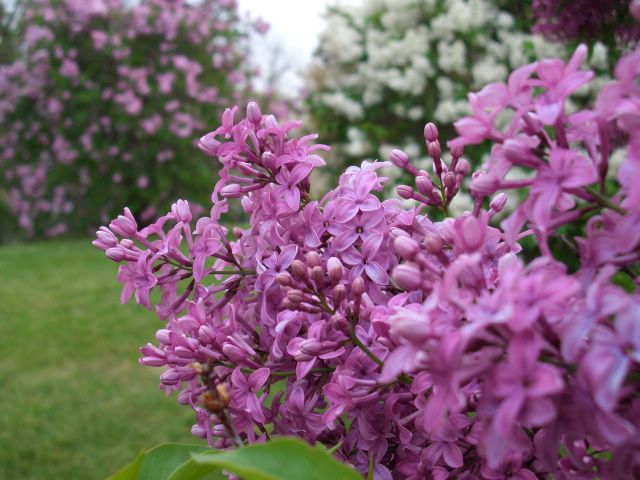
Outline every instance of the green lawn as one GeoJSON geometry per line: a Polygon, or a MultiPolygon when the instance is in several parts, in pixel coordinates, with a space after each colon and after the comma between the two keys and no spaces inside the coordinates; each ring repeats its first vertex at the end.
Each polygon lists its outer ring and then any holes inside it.
{"type": "Polygon", "coordinates": [[[119,285],[115,279],[117,267],[87,241],[83,240],[0,247],[0,448],[0,479],[103,479],[133,458],[139,450],[165,441],[200,442],[189,434],[193,416],[189,408],[177,404],[174,394],[170,399],[157,387],[160,370],[137,364],[139,346],[154,339],[154,333],[162,325],[154,314],[135,304],[119,305],[119,285]]]}

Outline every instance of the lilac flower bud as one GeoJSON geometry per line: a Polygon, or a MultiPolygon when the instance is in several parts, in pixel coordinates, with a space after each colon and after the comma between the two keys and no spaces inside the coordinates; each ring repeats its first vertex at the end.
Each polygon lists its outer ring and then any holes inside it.
{"type": "Polygon", "coordinates": [[[438,130],[435,124],[431,122],[430,122],[425,125],[424,130],[424,137],[427,142],[433,142],[437,140],[438,138],[438,130]]]}
{"type": "Polygon", "coordinates": [[[419,250],[419,245],[416,241],[411,238],[407,236],[400,236],[395,239],[394,244],[395,251],[402,257],[408,260],[411,260],[415,257],[419,250]]]}
{"type": "Polygon", "coordinates": [[[291,272],[293,277],[297,280],[302,281],[306,280],[307,276],[307,267],[302,261],[298,260],[293,260],[291,267],[291,272]]]}
{"type": "Polygon", "coordinates": [[[473,194],[480,197],[484,197],[492,195],[497,191],[499,187],[500,181],[495,175],[491,174],[484,174],[480,172],[475,172],[471,182],[471,190],[473,194]]]}
{"type": "Polygon", "coordinates": [[[394,318],[391,328],[393,334],[406,339],[417,344],[425,342],[432,333],[432,328],[426,318],[413,314],[397,314],[394,318]]]}
{"type": "Polygon", "coordinates": [[[192,220],[192,215],[190,210],[188,201],[182,200],[181,199],[172,205],[171,209],[176,218],[177,221],[187,224],[192,220]]]}
{"type": "Polygon", "coordinates": [[[543,130],[543,126],[542,122],[536,114],[529,112],[523,116],[524,123],[523,130],[527,135],[537,135],[543,130]]]}
{"type": "Polygon", "coordinates": [[[121,239],[120,241],[120,245],[126,249],[132,249],[135,247],[135,243],[130,239],[121,239]]]}
{"type": "Polygon", "coordinates": [[[438,236],[431,233],[425,235],[423,241],[423,245],[427,251],[432,254],[436,255],[441,253],[443,249],[443,243],[442,239],[438,236]]]}
{"type": "Polygon", "coordinates": [[[484,241],[485,235],[485,228],[474,215],[469,215],[465,217],[457,219],[460,223],[459,234],[460,232],[459,240],[463,241],[461,246],[467,251],[475,251],[481,246],[484,241]]]}
{"type": "Polygon", "coordinates": [[[348,292],[346,286],[343,284],[341,284],[334,287],[332,294],[333,301],[335,306],[337,307],[346,297],[348,292]]]}
{"type": "Polygon", "coordinates": [[[404,185],[399,185],[396,189],[397,194],[402,198],[407,200],[413,198],[413,190],[410,186],[404,185]]]}
{"type": "Polygon", "coordinates": [[[126,253],[122,247],[118,246],[117,247],[109,248],[105,251],[106,256],[110,259],[116,262],[120,262],[124,261],[127,257],[126,253]]]}
{"type": "Polygon", "coordinates": [[[156,332],[156,337],[159,342],[165,345],[169,345],[172,343],[171,340],[171,331],[167,329],[161,329],[156,332]]]}
{"type": "Polygon", "coordinates": [[[503,192],[500,193],[494,197],[490,203],[490,207],[493,211],[497,213],[502,211],[504,208],[506,204],[507,200],[507,195],[503,192]]]}
{"type": "Polygon", "coordinates": [[[314,267],[321,266],[322,264],[322,260],[319,254],[315,251],[310,251],[310,252],[306,254],[306,258],[308,266],[312,268],[314,267]]]}
{"type": "Polygon", "coordinates": [[[510,162],[518,164],[525,160],[531,156],[531,150],[529,146],[522,141],[514,139],[509,139],[504,142],[503,147],[503,152],[505,156],[510,162]]]}
{"type": "Polygon", "coordinates": [[[276,279],[278,283],[282,286],[290,286],[292,283],[292,279],[291,275],[287,272],[281,272],[277,274],[276,279]]]}
{"type": "Polygon", "coordinates": [[[167,361],[166,359],[158,357],[152,356],[145,356],[141,358],[140,358],[139,362],[141,365],[148,366],[158,367],[166,365],[167,361]]]}
{"type": "Polygon", "coordinates": [[[299,349],[303,354],[309,355],[313,357],[320,355],[324,352],[323,343],[325,343],[318,340],[310,339],[304,341],[300,344],[299,349]]]}
{"type": "Polygon", "coordinates": [[[170,385],[175,385],[179,383],[181,379],[182,375],[177,371],[173,369],[169,369],[160,375],[160,380],[162,384],[172,386],[170,385]]]}
{"type": "Polygon", "coordinates": [[[285,298],[282,303],[283,307],[284,308],[290,310],[297,310],[299,306],[299,304],[296,304],[292,302],[287,298],[285,298]]]}
{"type": "Polygon", "coordinates": [[[274,115],[267,115],[265,118],[265,127],[268,128],[276,128],[278,127],[278,123],[274,115]]]}
{"type": "Polygon", "coordinates": [[[244,196],[241,200],[241,204],[244,210],[247,214],[251,214],[254,210],[254,206],[253,202],[248,196],[244,196]]]}
{"type": "Polygon", "coordinates": [[[343,332],[347,332],[349,327],[348,321],[346,319],[343,314],[337,313],[331,317],[330,322],[332,328],[338,331],[343,332]]]}
{"type": "Polygon", "coordinates": [[[421,272],[417,265],[410,263],[399,264],[393,271],[392,277],[399,287],[406,291],[416,290],[421,285],[421,272]]]}
{"type": "Polygon", "coordinates": [[[255,125],[259,126],[262,120],[262,113],[258,104],[252,101],[248,103],[246,116],[249,121],[255,125]]]}
{"type": "Polygon", "coordinates": [[[353,294],[357,297],[361,297],[365,290],[365,283],[362,277],[357,277],[352,283],[351,287],[353,294]]]}
{"type": "Polygon", "coordinates": [[[234,236],[236,239],[240,239],[243,235],[244,234],[243,230],[239,227],[233,227],[232,232],[234,236]]]}
{"type": "Polygon", "coordinates": [[[396,237],[403,236],[410,236],[406,231],[400,228],[396,227],[392,227],[390,230],[391,237],[395,239],[396,237]]]}
{"type": "Polygon", "coordinates": [[[276,170],[277,166],[276,165],[276,157],[273,153],[269,151],[265,151],[261,156],[261,160],[264,166],[269,169],[272,170],[276,170]]]}
{"type": "Polygon", "coordinates": [[[221,189],[220,193],[223,198],[240,198],[244,193],[241,186],[238,184],[230,184],[225,186],[221,189]]]}
{"type": "Polygon", "coordinates": [[[207,134],[200,138],[198,146],[203,152],[209,156],[215,157],[217,156],[217,152],[221,144],[218,140],[215,139],[215,134],[214,136],[212,132],[207,134]]]}
{"type": "Polygon", "coordinates": [[[109,248],[117,247],[118,243],[117,237],[107,228],[105,227],[100,227],[96,234],[97,239],[92,242],[94,246],[101,249],[106,251],[109,248]]]}
{"type": "Polygon", "coordinates": [[[114,232],[119,235],[123,237],[129,237],[134,236],[137,232],[137,225],[134,218],[129,209],[126,206],[124,210],[124,215],[120,215],[110,223],[109,228],[114,232]]]}
{"type": "Polygon", "coordinates": [[[300,290],[296,289],[291,289],[287,291],[287,299],[294,304],[298,304],[304,301],[304,292],[300,290]]]}
{"type": "Polygon", "coordinates": [[[224,343],[222,346],[222,351],[226,356],[230,360],[235,363],[240,363],[245,361],[247,355],[242,349],[237,346],[230,343],[224,343]]]}
{"type": "Polygon", "coordinates": [[[445,187],[449,190],[453,190],[456,186],[456,176],[454,172],[448,171],[444,176],[443,182],[444,182],[445,187]]]}
{"type": "Polygon", "coordinates": [[[462,156],[464,152],[464,148],[462,145],[456,144],[454,146],[450,148],[450,153],[453,159],[457,159],[461,157],[462,156]]]}
{"type": "Polygon", "coordinates": [[[343,266],[339,259],[335,257],[331,257],[327,263],[328,273],[330,280],[334,283],[338,283],[341,279],[343,275],[343,266]]]}
{"type": "Polygon", "coordinates": [[[409,159],[407,154],[401,150],[397,149],[392,149],[390,156],[392,163],[400,168],[404,168],[409,164],[409,159]]]}
{"type": "Polygon", "coordinates": [[[325,273],[324,269],[320,266],[316,266],[312,268],[310,273],[310,277],[317,287],[320,288],[324,282],[325,277],[325,273]]]}
{"type": "Polygon", "coordinates": [[[456,166],[456,173],[463,176],[463,177],[467,175],[471,169],[469,162],[466,159],[462,158],[464,159],[460,159],[456,166]]]}
{"type": "Polygon", "coordinates": [[[431,179],[427,176],[420,175],[416,177],[416,185],[418,192],[422,193],[428,197],[432,197],[434,187],[431,179]]]}
{"type": "Polygon", "coordinates": [[[431,157],[435,160],[439,160],[441,156],[441,148],[440,144],[438,140],[429,143],[428,146],[428,152],[431,157]]]}

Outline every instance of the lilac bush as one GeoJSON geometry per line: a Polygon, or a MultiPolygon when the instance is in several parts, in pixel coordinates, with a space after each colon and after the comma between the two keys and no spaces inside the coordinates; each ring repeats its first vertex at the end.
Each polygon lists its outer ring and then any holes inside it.
{"type": "Polygon", "coordinates": [[[638,398],[640,350],[640,306],[638,266],[640,247],[640,50],[619,61],[615,80],[601,89],[594,108],[569,114],[564,109],[571,94],[592,79],[592,73],[581,68],[587,49],[581,45],[566,64],[560,59],[541,60],[514,70],[506,83],[491,84],[468,97],[474,114],[456,121],[457,137],[448,143],[451,160],[446,162],[437,126],[427,123],[423,133],[433,170],[417,170],[406,153],[394,149],[389,162],[367,162],[344,171],[336,187],[319,199],[310,198],[310,174],[324,164],[315,135],[292,136],[298,122],[279,123],[250,102],[240,121],[237,107],[225,110],[220,127],[200,139],[200,149],[222,163],[209,214],[196,220],[187,201],[178,200],[167,214],[141,230],[129,209],[98,231],[94,244],[120,265],[117,278],[123,283],[122,302],[131,299],[155,311],[167,325],[156,333],[157,343],[142,346],[140,364],[163,368],[160,385],[196,412],[193,433],[219,448],[268,440],[274,435],[293,435],[334,448],[339,458],[377,479],[467,478],[472,479],[617,479],[640,475],[640,405],[638,398]],[[380,200],[377,195],[387,182],[380,169],[392,164],[410,174],[415,184],[397,186],[398,199],[380,200]],[[471,173],[464,147],[486,141],[492,144],[491,157],[483,169],[471,173]],[[454,218],[447,215],[450,202],[466,183],[469,178],[475,208],[454,218]],[[225,226],[224,219],[231,202],[239,201],[250,220],[247,228],[225,226]],[[550,241],[558,237],[572,248],[573,262],[558,258],[550,241]],[[617,142],[627,141],[626,155],[618,167],[612,163],[613,131],[617,142]],[[511,214],[499,222],[508,195],[520,201],[511,214]],[[527,178],[512,178],[509,173],[516,167],[529,171],[527,178]],[[607,176],[610,168],[617,168],[617,181],[607,176]]]}
{"type": "Polygon", "coordinates": [[[22,47],[15,61],[0,66],[0,173],[3,178],[0,199],[7,203],[22,231],[30,235],[54,234],[92,230],[112,217],[126,202],[150,220],[169,206],[175,197],[186,195],[199,202],[206,202],[215,173],[205,156],[193,155],[193,138],[203,134],[205,126],[216,120],[226,105],[243,100],[250,85],[245,36],[251,26],[239,17],[235,0],[144,0],[134,3],[121,0],[35,0],[26,2],[17,28],[22,47]]]}
{"type": "Polygon", "coordinates": [[[574,40],[591,42],[595,39],[602,39],[609,47],[625,50],[631,45],[637,45],[640,38],[640,26],[632,20],[632,16],[638,7],[637,2],[630,0],[532,0],[532,11],[535,22],[533,30],[552,40],[574,40]]]}

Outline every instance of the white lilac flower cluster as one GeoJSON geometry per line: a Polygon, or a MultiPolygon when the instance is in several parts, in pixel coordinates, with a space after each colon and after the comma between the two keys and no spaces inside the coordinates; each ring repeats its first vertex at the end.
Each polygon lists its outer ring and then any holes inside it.
{"type": "MultiPolygon", "coordinates": [[[[321,37],[317,59],[308,72],[310,86],[307,104],[311,115],[324,138],[328,138],[343,158],[388,158],[388,152],[395,147],[408,151],[423,151],[421,147],[410,140],[419,136],[414,127],[422,121],[436,121],[446,130],[456,118],[470,113],[466,92],[476,90],[486,84],[505,80],[509,71],[534,59],[553,56],[565,57],[564,48],[546,41],[540,36],[518,30],[512,15],[499,9],[488,0],[366,0],[360,4],[330,8],[327,17],[327,26],[321,37]]],[[[597,43],[591,53],[591,65],[602,78],[609,67],[607,48],[597,43]]],[[[429,158],[413,158],[417,165],[429,163],[429,158]]],[[[591,90],[585,89],[582,96],[591,96],[591,90]]],[[[599,77],[594,83],[596,89],[602,83],[599,77]]]]}

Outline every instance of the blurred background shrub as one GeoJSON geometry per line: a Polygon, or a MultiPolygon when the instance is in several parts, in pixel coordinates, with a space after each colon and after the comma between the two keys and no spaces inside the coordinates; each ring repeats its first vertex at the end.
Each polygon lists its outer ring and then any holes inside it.
{"type": "Polygon", "coordinates": [[[265,25],[240,19],[235,0],[142,0],[136,3],[124,0],[27,0],[2,11],[0,57],[0,199],[0,237],[59,235],[63,233],[83,233],[109,219],[126,204],[141,215],[141,222],[168,208],[172,200],[183,197],[196,202],[208,200],[215,176],[212,162],[194,147],[194,141],[218,121],[222,108],[249,98],[252,71],[247,60],[247,36],[251,30],[265,30],[265,25]]]}
{"type": "MultiPolygon", "coordinates": [[[[331,8],[327,15],[327,27],[321,39],[316,60],[307,72],[309,89],[306,103],[309,114],[322,141],[333,146],[333,157],[341,160],[330,162],[337,171],[345,167],[345,163],[359,163],[363,158],[388,160],[391,149],[400,148],[406,151],[418,167],[426,168],[431,164],[424,145],[415,142],[422,136],[422,127],[428,121],[436,122],[444,140],[454,136],[453,121],[471,112],[466,95],[492,82],[505,81],[508,72],[521,65],[545,57],[569,58],[575,45],[558,43],[555,35],[548,39],[531,31],[537,20],[532,10],[542,3],[504,0],[365,0],[356,5],[331,8]]],[[[593,91],[609,79],[611,66],[619,54],[603,43],[595,42],[590,46],[589,65],[598,75],[593,91]]],[[[467,149],[471,160],[479,161],[488,151],[484,146],[467,149]]],[[[592,92],[584,88],[580,93],[586,100],[592,92]]]]}

